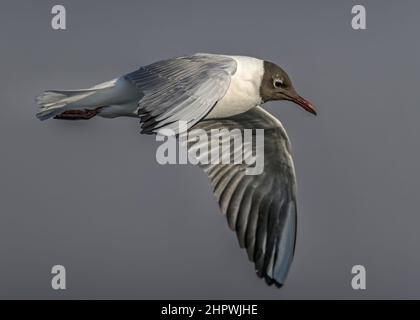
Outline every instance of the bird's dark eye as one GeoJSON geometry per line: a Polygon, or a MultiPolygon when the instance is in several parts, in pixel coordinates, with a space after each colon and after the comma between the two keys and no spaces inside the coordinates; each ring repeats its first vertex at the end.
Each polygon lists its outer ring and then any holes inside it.
{"type": "Polygon", "coordinates": [[[283,80],[279,79],[275,79],[274,82],[274,87],[279,88],[284,88],[285,86],[285,84],[283,80]]]}

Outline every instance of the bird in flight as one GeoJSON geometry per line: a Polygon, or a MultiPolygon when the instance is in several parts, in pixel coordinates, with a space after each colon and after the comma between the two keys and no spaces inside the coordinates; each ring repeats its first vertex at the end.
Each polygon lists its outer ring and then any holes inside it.
{"type": "MultiPolygon", "coordinates": [[[[126,116],[140,118],[141,134],[157,134],[162,129],[170,129],[180,135],[178,121],[185,121],[187,130],[201,129],[208,133],[213,129],[264,129],[264,171],[258,175],[245,175],[246,163],[234,163],[198,164],[208,175],[221,211],[227,218],[229,227],[236,233],[241,248],[245,248],[249,258],[254,264],[257,275],[265,280],[268,285],[283,286],[294,255],[297,223],[296,180],[288,136],[281,123],[259,106],[268,101],[281,100],[292,101],[310,113],[317,115],[313,105],[296,92],[287,73],[274,63],[252,57],[209,54],[200,53],[156,62],[120,77],[86,89],[76,90],[49,90],[37,97],[38,111],[36,115],[41,121],[51,118],[69,120],[88,120],[95,116],[110,118],[126,116]]],[[[255,151],[256,147],[247,145],[242,152],[255,151]]]]}

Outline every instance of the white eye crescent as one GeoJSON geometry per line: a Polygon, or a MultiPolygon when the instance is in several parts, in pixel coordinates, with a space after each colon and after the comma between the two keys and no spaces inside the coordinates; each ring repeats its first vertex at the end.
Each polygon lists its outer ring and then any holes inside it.
{"type": "Polygon", "coordinates": [[[274,79],[273,83],[274,87],[278,88],[280,87],[284,87],[284,81],[281,79],[275,78],[277,79],[274,79]]]}

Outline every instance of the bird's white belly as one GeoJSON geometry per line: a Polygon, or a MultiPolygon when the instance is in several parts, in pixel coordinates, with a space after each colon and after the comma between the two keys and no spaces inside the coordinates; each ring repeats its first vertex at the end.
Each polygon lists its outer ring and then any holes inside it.
{"type": "Polygon", "coordinates": [[[206,117],[207,119],[228,117],[245,112],[261,103],[260,90],[260,86],[263,74],[263,62],[258,59],[247,57],[242,57],[230,56],[237,61],[237,72],[232,76],[230,85],[226,93],[223,97],[215,106],[206,117]]]}

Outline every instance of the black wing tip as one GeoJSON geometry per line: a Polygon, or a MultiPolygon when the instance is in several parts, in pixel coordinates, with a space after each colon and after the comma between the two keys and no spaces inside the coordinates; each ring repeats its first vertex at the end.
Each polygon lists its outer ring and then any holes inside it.
{"type": "Polygon", "coordinates": [[[150,135],[158,133],[158,130],[164,128],[173,124],[178,121],[176,121],[176,120],[168,122],[163,125],[158,121],[156,120],[156,116],[152,116],[147,112],[140,111],[139,110],[138,115],[140,119],[140,125],[141,129],[140,134],[148,134],[150,135]]]}
{"type": "Polygon", "coordinates": [[[280,288],[279,289],[283,287],[285,285],[282,283],[280,283],[274,279],[271,278],[267,276],[264,277],[264,278],[267,285],[269,286],[273,286],[273,284],[276,288],[280,288]]]}
{"type": "Polygon", "coordinates": [[[140,134],[144,134],[149,135],[155,134],[156,133],[152,130],[154,129],[146,128],[142,128],[140,132],[140,134]]]}
{"type": "Polygon", "coordinates": [[[143,134],[153,134],[157,123],[155,119],[156,118],[152,116],[148,113],[141,110],[139,110],[138,113],[138,115],[140,119],[140,125],[141,129],[140,133],[143,134]]]}
{"type": "Polygon", "coordinates": [[[275,287],[280,289],[281,288],[284,286],[284,283],[281,283],[277,281],[278,280],[272,278],[266,274],[261,272],[257,270],[256,272],[259,278],[264,278],[264,279],[267,285],[271,287],[272,286],[274,285],[275,287]]]}

